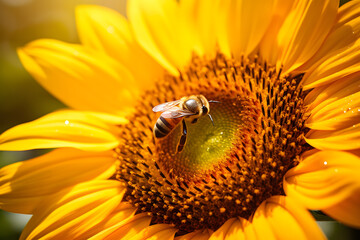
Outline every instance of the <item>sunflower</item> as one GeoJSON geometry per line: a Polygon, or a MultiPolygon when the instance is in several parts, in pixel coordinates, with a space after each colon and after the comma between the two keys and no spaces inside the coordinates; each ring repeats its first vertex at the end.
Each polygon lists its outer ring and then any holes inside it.
{"type": "Polygon", "coordinates": [[[0,208],[8,211],[33,215],[22,233],[21,239],[226,239],[284,238],[319,239],[325,238],[308,210],[320,210],[334,219],[354,227],[360,228],[360,91],[360,0],[352,1],[340,7],[337,0],[300,1],[252,1],[128,0],[127,18],[114,11],[100,6],[79,6],[76,10],[77,25],[81,44],[71,44],[49,39],[37,40],[18,50],[18,54],[26,70],[46,89],[69,107],[46,115],[36,120],[13,127],[0,136],[0,150],[18,151],[49,148],[56,150],[33,159],[8,165],[0,169],[0,208]],[[203,95],[208,102],[213,122],[201,115],[195,124],[182,117],[185,123],[168,127],[163,138],[154,137],[154,126],[162,114],[153,112],[153,107],[194,95],[203,95]],[[184,147],[181,152],[177,147],[186,127],[187,131],[184,147]]]}

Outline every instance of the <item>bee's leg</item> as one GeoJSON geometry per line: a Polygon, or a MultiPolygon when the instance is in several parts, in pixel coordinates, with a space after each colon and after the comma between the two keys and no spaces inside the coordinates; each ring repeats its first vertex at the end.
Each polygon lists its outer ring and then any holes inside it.
{"type": "Polygon", "coordinates": [[[182,128],[183,132],[181,137],[177,148],[177,152],[181,152],[183,149],[186,142],[187,133],[187,129],[186,124],[184,118],[182,121],[182,128]]]}
{"type": "Polygon", "coordinates": [[[196,118],[192,120],[191,123],[193,124],[197,122],[198,120],[198,118],[196,118]]]}

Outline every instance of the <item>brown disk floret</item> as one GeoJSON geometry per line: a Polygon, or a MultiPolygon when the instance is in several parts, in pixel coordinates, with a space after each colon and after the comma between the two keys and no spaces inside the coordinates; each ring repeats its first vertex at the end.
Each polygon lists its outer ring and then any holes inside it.
{"type": "MultiPolygon", "coordinates": [[[[300,160],[299,155],[309,148],[302,137],[306,132],[303,100],[306,95],[302,92],[301,83],[302,75],[292,76],[282,76],[281,72],[256,58],[237,61],[219,54],[212,60],[195,57],[187,70],[181,72],[179,77],[166,76],[155,89],[146,93],[140,100],[135,113],[130,119],[130,123],[121,128],[124,143],[117,148],[118,162],[117,179],[124,182],[128,190],[124,199],[138,208],[138,212],[149,212],[152,216],[152,223],[167,223],[175,225],[181,234],[204,228],[217,230],[227,219],[238,216],[248,219],[262,201],[273,195],[283,194],[282,179],[287,170],[297,165],[300,160]],[[205,133],[195,130],[189,135],[184,152],[176,153],[176,144],[181,130],[180,126],[162,140],[155,139],[153,135],[153,127],[159,115],[152,112],[152,107],[165,102],[171,101],[194,94],[202,94],[208,99],[219,101],[221,103],[211,105],[211,112],[214,116],[215,126],[204,128],[207,135],[215,134],[223,128],[227,128],[232,137],[219,156],[209,164],[206,159],[198,159],[197,150],[202,151],[199,146],[207,148],[206,144],[192,145],[205,133]],[[197,167],[192,162],[205,160],[204,167],[197,167]]],[[[204,126],[205,120],[195,125],[204,126]]],[[[219,148],[224,145],[220,141],[219,148]]]]}

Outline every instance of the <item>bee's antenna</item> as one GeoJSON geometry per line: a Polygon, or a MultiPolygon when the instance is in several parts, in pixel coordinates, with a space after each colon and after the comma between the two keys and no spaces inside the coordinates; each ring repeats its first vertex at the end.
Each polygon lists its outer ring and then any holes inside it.
{"type": "Polygon", "coordinates": [[[210,114],[208,114],[209,117],[212,122],[213,126],[214,126],[213,118],[212,118],[210,114]]]}
{"type": "Polygon", "coordinates": [[[210,100],[207,102],[212,103],[222,103],[220,101],[210,100]]]}

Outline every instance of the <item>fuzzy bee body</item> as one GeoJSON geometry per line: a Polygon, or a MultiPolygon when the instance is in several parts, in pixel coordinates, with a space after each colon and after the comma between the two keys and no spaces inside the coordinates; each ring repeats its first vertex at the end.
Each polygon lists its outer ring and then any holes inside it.
{"type": "Polygon", "coordinates": [[[154,112],[162,112],[155,125],[153,131],[156,138],[163,138],[170,134],[181,121],[183,127],[182,132],[183,132],[178,145],[177,151],[181,152],[186,142],[187,129],[186,126],[185,119],[191,121],[189,122],[195,123],[197,119],[208,114],[212,122],[211,116],[209,113],[210,109],[209,102],[203,95],[192,95],[190,96],[184,97],[179,100],[168,102],[155,106],[153,109],[154,112]]]}
{"type": "Polygon", "coordinates": [[[182,118],[165,118],[161,116],[160,116],[157,121],[154,128],[154,134],[156,138],[162,138],[166,136],[181,122],[182,118]]]}

